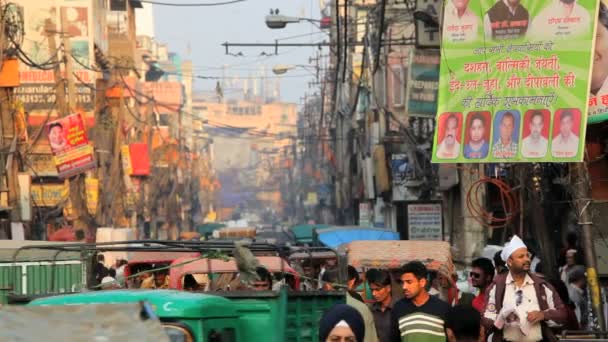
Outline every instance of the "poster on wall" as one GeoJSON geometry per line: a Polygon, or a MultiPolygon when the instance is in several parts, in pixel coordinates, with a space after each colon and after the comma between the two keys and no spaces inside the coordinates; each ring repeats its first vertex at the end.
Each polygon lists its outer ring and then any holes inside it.
{"type": "Polygon", "coordinates": [[[408,240],[443,240],[442,203],[407,203],[408,240]]]}
{"type": "Polygon", "coordinates": [[[608,121],[608,0],[602,0],[600,4],[599,19],[597,24],[595,46],[595,52],[592,72],[588,116],[588,124],[593,124],[608,121]]]}
{"type": "Polygon", "coordinates": [[[432,159],[436,163],[528,162],[582,162],[588,113],[588,107],[594,47],[594,31],[599,2],[595,1],[567,3],[553,0],[516,1],[511,8],[502,0],[482,0],[478,1],[447,1],[444,15],[440,75],[439,98],[432,159]]]}
{"type": "Polygon", "coordinates": [[[46,126],[47,135],[53,155],[59,178],[66,178],[78,174],[96,167],[93,148],[87,137],[85,126],[81,114],[73,114],[61,119],[49,122],[46,126]]]}

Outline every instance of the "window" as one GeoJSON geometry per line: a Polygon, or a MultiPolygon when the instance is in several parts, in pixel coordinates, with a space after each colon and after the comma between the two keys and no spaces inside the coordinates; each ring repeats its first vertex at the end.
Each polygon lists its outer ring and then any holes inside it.
{"type": "Polygon", "coordinates": [[[221,331],[211,330],[208,336],[208,341],[211,342],[236,342],[236,336],[235,329],[233,328],[225,328],[221,331]]]}
{"type": "Polygon", "coordinates": [[[164,330],[168,337],[170,342],[195,342],[192,334],[188,328],[182,325],[178,324],[163,324],[164,330]]]}
{"type": "Polygon", "coordinates": [[[402,65],[391,65],[391,72],[392,84],[391,91],[393,106],[399,107],[404,105],[404,69],[402,65]]]}

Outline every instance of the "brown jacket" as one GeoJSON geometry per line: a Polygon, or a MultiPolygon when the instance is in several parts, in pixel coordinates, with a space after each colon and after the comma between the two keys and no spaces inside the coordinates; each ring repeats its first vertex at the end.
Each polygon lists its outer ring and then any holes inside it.
{"type": "MultiPolygon", "coordinates": [[[[558,324],[566,324],[568,317],[567,310],[559,295],[555,289],[544,279],[529,272],[530,277],[534,282],[534,286],[540,309],[545,315],[545,322],[541,323],[543,337],[545,341],[557,341],[557,339],[549,327],[547,326],[546,321],[552,321],[558,324]],[[554,309],[550,309],[546,294],[547,290],[552,291],[553,305],[554,309]]],[[[486,290],[486,298],[488,298],[495,287],[495,294],[495,312],[499,312],[502,308],[505,293],[507,274],[503,274],[495,277],[493,282],[486,290]]],[[[486,330],[487,335],[494,333],[492,342],[498,342],[503,340],[502,330],[497,329],[494,325],[494,321],[482,315],[482,324],[486,330]]]]}

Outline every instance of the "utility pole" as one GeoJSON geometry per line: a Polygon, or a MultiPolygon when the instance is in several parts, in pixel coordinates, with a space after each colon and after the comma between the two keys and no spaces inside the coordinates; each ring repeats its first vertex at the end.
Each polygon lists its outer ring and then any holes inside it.
{"type": "Polygon", "coordinates": [[[591,196],[591,185],[587,168],[585,162],[573,163],[570,168],[571,174],[571,180],[576,183],[572,184],[573,200],[577,211],[578,223],[581,229],[583,249],[585,258],[587,278],[590,290],[591,300],[593,312],[598,321],[600,331],[606,331],[606,324],[604,315],[603,306],[597,272],[597,262],[595,248],[593,241],[592,231],[593,227],[592,216],[590,207],[592,203],[591,196]]]}

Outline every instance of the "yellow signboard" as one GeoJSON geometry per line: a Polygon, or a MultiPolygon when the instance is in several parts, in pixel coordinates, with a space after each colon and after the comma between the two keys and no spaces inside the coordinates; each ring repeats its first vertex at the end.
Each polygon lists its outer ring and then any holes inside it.
{"type": "Polygon", "coordinates": [[[89,214],[93,215],[96,213],[98,204],[99,194],[99,180],[94,178],[85,178],[85,186],[87,201],[87,209],[89,214]]]}
{"type": "Polygon", "coordinates": [[[63,184],[31,184],[31,193],[32,205],[40,207],[51,207],[56,206],[68,198],[68,188],[63,184]]]}

